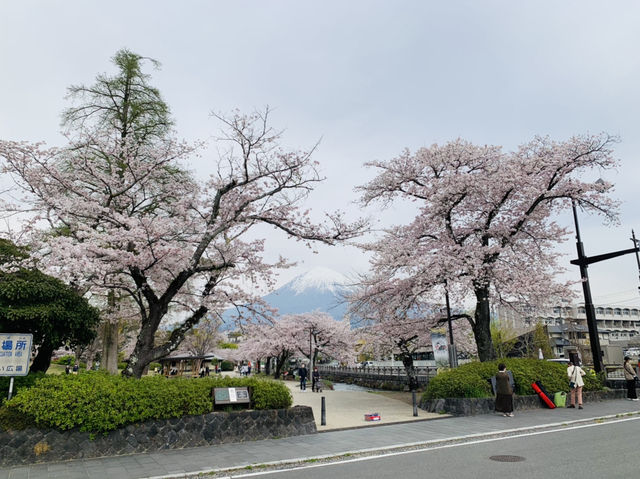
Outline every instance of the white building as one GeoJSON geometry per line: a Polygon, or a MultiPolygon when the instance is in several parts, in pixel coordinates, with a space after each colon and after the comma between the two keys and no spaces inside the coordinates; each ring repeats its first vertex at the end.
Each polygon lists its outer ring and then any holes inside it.
{"type": "MultiPolygon", "coordinates": [[[[529,330],[537,323],[545,325],[553,342],[554,352],[558,357],[565,357],[565,348],[572,346],[588,346],[589,337],[584,305],[564,305],[536,308],[527,305],[523,306],[500,306],[494,314],[495,319],[519,332],[529,330]]],[[[605,346],[614,342],[619,343],[640,338],[640,306],[595,305],[596,320],[601,346],[605,346]]]]}

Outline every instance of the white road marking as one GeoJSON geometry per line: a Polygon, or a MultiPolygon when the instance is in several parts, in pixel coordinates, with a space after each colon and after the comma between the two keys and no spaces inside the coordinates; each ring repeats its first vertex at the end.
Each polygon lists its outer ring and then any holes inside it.
{"type": "Polygon", "coordinates": [[[592,427],[604,426],[614,424],[631,421],[640,420],[640,417],[627,418],[566,427],[542,431],[538,431],[492,438],[474,440],[466,442],[453,444],[447,444],[419,449],[391,452],[358,458],[340,460],[336,461],[318,464],[311,464],[303,465],[292,468],[279,469],[266,471],[244,472],[229,475],[218,478],[221,479],[237,479],[272,474],[297,471],[314,468],[359,462],[382,458],[411,454],[428,452],[436,450],[470,445],[504,440],[553,433],[562,432],[592,427]]]}

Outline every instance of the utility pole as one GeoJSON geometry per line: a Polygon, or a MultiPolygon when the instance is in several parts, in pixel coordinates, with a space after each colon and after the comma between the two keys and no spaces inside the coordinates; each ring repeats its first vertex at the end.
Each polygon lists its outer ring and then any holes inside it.
{"type": "MultiPolygon", "coordinates": [[[[575,200],[572,200],[572,208],[575,226],[576,238],[576,243],[578,258],[569,262],[579,266],[582,282],[583,291],[585,302],[585,310],[594,365],[594,370],[598,373],[603,370],[602,357],[595,313],[595,309],[592,300],[587,269],[590,264],[610,259],[627,254],[636,253],[637,260],[639,249],[634,236],[634,248],[588,257],[584,253],[584,249],[580,233],[575,200]]],[[[638,263],[640,266],[640,259],[638,263]]]]}
{"type": "MultiPolygon", "coordinates": [[[[631,240],[633,241],[634,248],[636,249],[635,254],[637,262],[638,269],[639,275],[639,284],[640,282],[640,262],[639,247],[638,249],[639,244],[639,240],[636,239],[635,233],[633,229],[632,230],[632,236],[631,240]]],[[[638,286],[639,292],[640,290],[640,286],[638,286]]]]}
{"type": "Polygon", "coordinates": [[[448,290],[445,284],[445,295],[447,316],[449,333],[449,345],[448,350],[450,367],[452,368],[457,367],[457,354],[454,342],[452,327],[451,311],[448,290]]]}

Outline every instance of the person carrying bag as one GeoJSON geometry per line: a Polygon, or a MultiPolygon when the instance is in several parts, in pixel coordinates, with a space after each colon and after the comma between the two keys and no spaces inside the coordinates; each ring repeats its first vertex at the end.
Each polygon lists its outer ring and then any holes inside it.
{"type": "Polygon", "coordinates": [[[570,398],[570,403],[569,408],[575,408],[576,398],[579,409],[583,409],[582,391],[584,384],[582,377],[586,374],[584,370],[577,365],[575,365],[571,362],[569,362],[567,372],[569,379],[569,385],[571,389],[570,398]]]}

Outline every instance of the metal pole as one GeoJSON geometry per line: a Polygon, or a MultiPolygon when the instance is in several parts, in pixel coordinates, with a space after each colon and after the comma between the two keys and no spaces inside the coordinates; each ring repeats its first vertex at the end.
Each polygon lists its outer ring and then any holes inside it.
{"type": "MultiPolygon", "coordinates": [[[[640,279],[640,258],[637,248],[636,250],[635,255],[636,257],[639,274],[639,281],[640,279]]],[[[631,238],[634,244],[634,248],[636,248],[639,246],[638,241],[636,238],[633,228],[632,231],[632,238],[631,238]]],[[[638,288],[640,291],[640,286],[638,288]]]]}
{"type": "Polygon", "coordinates": [[[416,392],[414,389],[412,392],[413,410],[413,416],[416,417],[418,416],[417,403],[416,396],[416,392]]]}
{"type": "Polygon", "coordinates": [[[457,367],[457,355],[454,343],[451,314],[450,303],[449,299],[448,290],[445,282],[445,296],[447,315],[449,334],[449,345],[448,350],[450,367],[452,368],[457,367]]]}
{"type": "Polygon", "coordinates": [[[11,375],[10,379],[8,395],[8,399],[9,401],[12,397],[14,382],[14,377],[12,376],[11,375]]]}
{"type": "Polygon", "coordinates": [[[321,398],[321,425],[324,426],[326,425],[326,407],[325,398],[323,395],[321,398]]]}
{"type": "Polygon", "coordinates": [[[590,288],[587,268],[589,267],[584,260],[586,257],[584,253],[584,248],[581,239],[575,201],[572,201],[572,206],[576,235],[576,244],[581,277],[584,297],[585,301],[585,310],[589,332],[590,343],[594,366],[594,370],[598,373],[603,371],[602,362],[602,357],[595,313],[595,309],[593,303],[590,288]]]}

